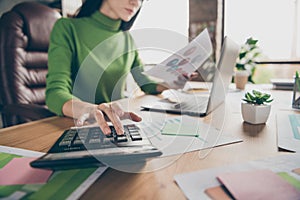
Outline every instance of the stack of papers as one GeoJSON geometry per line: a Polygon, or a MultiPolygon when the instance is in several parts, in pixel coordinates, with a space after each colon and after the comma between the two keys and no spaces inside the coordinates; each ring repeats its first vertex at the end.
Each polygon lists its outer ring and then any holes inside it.
{"type": "Polygon", "coordinates": [[[271,79],[270,81],[273,85],[273,89],[282,90],[293,90],[294,84],[294,79],[271,79]]]}

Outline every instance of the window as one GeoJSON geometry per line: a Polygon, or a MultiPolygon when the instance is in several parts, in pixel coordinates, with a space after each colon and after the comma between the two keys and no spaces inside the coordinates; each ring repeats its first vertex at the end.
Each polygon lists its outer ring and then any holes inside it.
{"type": "MultiPolygon", "coordinates": [[[[150,0],[148,1],[144,1],[138,17],[130,31],[134,39],[138,49],[140,57],[147,66],[144,66],[146,70],[155,64],[160,63],[169,56],[186,45],[189,40],[188,32],[189,24],[189,1],[185,0],[150,0]]],[[[129,74],[127,81],[125,96],[131,96],[139,90],[131,75],[129,74]]]]}
{"type": "Polygon", "coordinates": [[[229,36],[238,43],[241,44],[245,42],[247,38],[252,37],[259,40],[259,45],[262,50],[265,57],[263,61],[270,62],[300,62],[300,0],[223,0],[224,4],[224,34],[229,36]]]}
{"type": "Polygon", "coordinates": [[[156,64],[161,62],[173,53],[185,46],[188,42],[189,14],[189,1],[185,0],[150,0],[144,2],[142,6],[141,11],[131,30],[131,32],[139,49],[140,56],[146,64],[156,64]]]}
{"type": "Polygon", "coordinates": [[[62,14],[65,17],[70,17],[74,16],[75,13],[76,15],[77,10],[80,8],[82,4],[82,0],[61,0],[62,14]]]}

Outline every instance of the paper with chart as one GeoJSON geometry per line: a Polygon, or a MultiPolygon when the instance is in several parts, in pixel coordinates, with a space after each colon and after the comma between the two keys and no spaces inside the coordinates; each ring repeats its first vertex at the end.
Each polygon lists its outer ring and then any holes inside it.
{"type": "Polygon", "coordinates": [[[300,152],[300,114],[298,114],[287,112],[281,111],[279,112],[278,112],[276,116],[277,128],[277,136],[278,148],[283,149],[290,151],[296,152],[300,152]]]}
{"type": "MultiPolygon", "coordinates": [[[[29,184],[7,185],[0,185],[0,199],[15,199],[13,200],[22,199],[53,199],[55,196],[55,199],[78,199],[99,177],[108,167],[100,167],[96,168],[74,169],[70,170],[56,171],[52,174],[47,183],[39,184],[29,184]]],[[[44,154],[43,153],[21,149],[3,146],[0,146],[0,170],[2,170],[9,166],[15,159],[19,159],[27,157],[30,158],[36,158],[44,154]]]]}
{"type": "Polygon", "coordinates": [[[203,65],[211,55],[213,50],[211,40],[207,29],[205,29],[193,40],[189,44],[172,55],[162,62],[158,64],[149,70],[144,72],[146,74],[153,77],[161,79],[170,87],[168,88],[176,89],[183,88],[185,85],[175,84],[179,81],[178,79],[183,76],[181,75],[188,76],[195,71],[202,65],[203,65]]]}
{"type": "Polygon", "coordinates": [[[138,123],[138,125],[147,136],[153,145],[157,148],[163,153],[161,157],[169,156],[180,155],[184,153],[203,149],[207,149],[222,145],[230,144],[232,143],[241,142],[242,140],[228,133],[225,133],[215,128],[209,124],[203,122],[197,118],[185,115],[177,117],[168,117],[163,119],[158,116],[152,118],[152,121],[150,121],[145,118],[142,122],[138,123]]]}

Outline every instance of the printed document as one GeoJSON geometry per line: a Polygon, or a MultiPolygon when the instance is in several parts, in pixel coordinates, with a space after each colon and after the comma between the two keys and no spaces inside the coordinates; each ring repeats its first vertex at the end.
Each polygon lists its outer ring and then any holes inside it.
{"type": "Polygon", "coordinates": [[[208,60],[212,53],[212,45],[210,37],[207,29],[205,29],[193,40],[186,46],[175,53],[159,64],[158,64],[149,70],[144,72],[147,75],[163,80],[168,87],[172,89],[182,89],[185,85],[180,83],[182,83],[182,77],[188,77],[194,72],[202,65],[208,60]]]}

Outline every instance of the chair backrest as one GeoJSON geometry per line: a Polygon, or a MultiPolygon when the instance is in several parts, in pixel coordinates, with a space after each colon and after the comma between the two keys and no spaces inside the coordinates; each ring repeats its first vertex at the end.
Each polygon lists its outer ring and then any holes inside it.
{"type": "Polygon", "coordinates": [[[35,2],[23,2],[15,6],[9,11],[2,15],[0,21],[0,95],[1,103],[4,107],[10,104],[35,104],[45,106],[45,97],[46,75],[48,70],[47,65],[48,57],[47,53],[49,44],[49,37],[54,24],[61,16],[59,12],[45,5],[35,2]]]}

